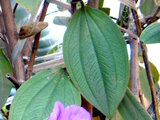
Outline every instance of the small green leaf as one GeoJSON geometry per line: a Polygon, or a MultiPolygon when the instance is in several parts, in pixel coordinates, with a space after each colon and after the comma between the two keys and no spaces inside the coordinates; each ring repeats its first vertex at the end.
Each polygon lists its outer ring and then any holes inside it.
{"type": "Polygon", "coordinates": [[[144,30],[141,35],[140,38],[140,40],[144,42],[146,44],[160,43],[160,23],[154,23],[150,25],[145,29],[144,30]]]}
{"type": "Polygon", "coordinates": [[[146,74],[146,70],[144,68],[140,67],[140,72],[139,73],[140,77],[139,75],[140,79],[140,83],[142,91],[142,92],[147,99],[148,100],[151,102],[152,102],[152,98],[149,84],[148,79],[146,74]]]}
{"type": "Polygon", "coordinates": [[[100,10],[95,9],[88,7],[84,8],[80,8],[73,16],[70,22],[67,30],[64,37],[63,51],[65,64],[73,82],[85,98],[105,115],[109,118],[113,116],[119,104],[123,97],[127,87],[129,75],[129,68],[128,57],[125,40],[122,36],[120,31],[117,26],[105,13],[100,10]]]}
{"type": "Polygon", "coordinates": [[[160,81],[159,80],[159,73],[156,67],[153,63],[150,62],[152,74],[153,74],[153,80],[156,82],[160,81]]]}
{"type": "Polygon", "coordinates": [[[62,70],[56,71],[46,71],[48,70],[38,73],[29,80],[22,85],[18,90],[15,96],[10,112],[10,120],[42,120],[47,118],[51,112],[53,108],[55,101],[61,101],[66,106],[73,104],[77,104],[80,105],[81,103],[81,98],[79,93],[71,82],[69,78],[67,73],[62,70]]]}
{"type": "Polygon", "coordinates": [[[124,120],[152,120],[152,119],[145,109],[143,107],[136,99],[129,89],[127,89],[126,93],[123,99],[118,108],[119,112],[122,116],[124,120]]]}
{"type": "Polygon", "coordinates": [[[40,6],[43,0],[16,0],[16,2],[26,9],[28,11],[33,15],[37,14],[36,13],[36,12],[40,6]]]}
{"type": "Polygon", "coordinates": [[[98,8],[108,15],[110,14],[110,8],[98,8]]]}
{"type": "Polygon", "coordinates": [[[2,108],[10,94],[10,91],[13,86],[11,82],[6,78],[6,74],[8,73],[12,74],[12,69],[10,64],[7,58],[4,54],[2,50],[0,48],[0,109],[2,108]]]}
{"type": "Polygon", "coordinates": [[[102,8],[104,3],[104,0],[99,0],[99,8],[102,8]]]}
{"type": "Polygon", "coordinates": [[[144,0],[141,0],[141,3],[143,3],[142,5],[140,6],[140,9],[144,16],[147,16],[154,13],[156,10],[157,9],[157,6],[155,5],[155,2],[153,0],[145,0],[145,1],[144,0]],[[144,2],[144,3],[143,2],[144,2]]]}

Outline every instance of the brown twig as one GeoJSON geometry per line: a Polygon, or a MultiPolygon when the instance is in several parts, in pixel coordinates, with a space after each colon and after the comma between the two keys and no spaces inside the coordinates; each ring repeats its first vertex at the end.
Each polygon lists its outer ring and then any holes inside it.
{"type": "Polygon", "coordinates": [[[132,39],[130,46],[131,44],[131,60],[130,64],[131,68],[130,70],[131,76],[131,90],[137,99],[138,101],[139,99],[139,85],[140,87],[139,82],[139,49],[138,40],[136,39],[132,39]]]}
{"type": "Polygon", "coordinates": [[[156,11],[148,23],[148,25],[147,26],[153,23],[155,20],[157,16],[157,15],[160,11],[160,7],[158,7],[156,11]]]}
{"type": "MultiPolygon", "coordinates": [[[[27,70],[26,75],[26,79],[29,79],[31,75],[33,70],[33,66],[35,61],[35,58],[38,48],[39,41],[41,32],[39,32],[39,33],[35,35],[35,40],[33,44],[32,51],[30,59],[27,70]]],[[[44,21],[44,20],[47,10],[49,3],[45,0],[44,4],[40,18],[39,22],[40,21],[44,21]]]]}
{"type": "Polygon", "coordinates": [[[3,114],[7,119],[8,120],[9,116],[8,118],[8,114],[6,114],[6,113],[2,108],[1,111],[3,114]]]}
{"type": "Polygon", "coordinates": [[[88,1],[87,5],[93,7],[93,8],[97,8],[98,10],[99,6],[99,0],[88,0],[88,1]]]}
{"type": "Polygon", "coordinates": [[[143,55],[144,62],[146,70],[147,76],[149,83],[151,91],[152,99],[154,107],[155,114],[156,118],[156,120],[160,120],[159,115],[159,108],[158,101],[156,95],[156,93],[153,80],[151,69],[147,54],[146,47],[142,41],[140,43],[143,55]]]}
{"type": "MultiPolygon", "coordinates": [[[[142,104],[143,102],[142,106],[143,104],[145,108],[143,97],[144,96],[141,96],[142,91],[141,90],[140,82],[139,77],[139,48],[138,39],[136,39],[132,41],[131,44],[131,53],[132,51],[131,56],[131,89],[134,94],[139,101],[139,97],[142,104]]],[[[136,27],[136,32],[138,36],[139,37],[142,31],[141,27],[141,23],[139,19],[139,17],[137,13],[137,10],[133,9],[131,9],[131,10],[134,20],[136,27]]],[[[136,3],[136,0],[133,0],[134,3],[136,3]]]]}
{"type": "Polygon", "coordinates": [[[13,76],[8,73],[6,76],[6,78],[12,82],[17,89],[24,83],[19,83],[13,76]]]}
{"type": "Polygon", "coordinates": [[[13,10],[13,13],[14,15],[18,6],[18,3],[16,3],[13,10]]]}
{"type": "Polygon", "coordinates": [[[15,78],[20,82],[23,82],[25,78],[24,77],[24,68],[23,61],[21,55],[18,56],[16,64],[14,66],[16,67],[13,67],[12,58],[12,53],[13,49],[16,44],[18,40],[18,35],[16,26],[12,11],[10,0],[0,0],[0,2],[2,10],[4,24],[6,32],[7,40],[9,42],[6,42],[7,49],[9,58],[13,69],[13,73],[15,78]]]}

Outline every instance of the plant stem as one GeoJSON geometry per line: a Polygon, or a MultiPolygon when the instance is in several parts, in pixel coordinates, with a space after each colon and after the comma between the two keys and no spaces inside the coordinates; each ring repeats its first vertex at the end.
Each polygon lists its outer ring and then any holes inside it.
{"type": "Polygon", "coordinates": [[[147,26],[153,23],[155,20],[157,16],[157,15],[160,11],[160,7],[158,7],[156,11],[150,20],[147,26]]]}
{"type": "MultiPolygon", "coordinates": [[[[31,77],[33,69],[34,61],[35,63],[35,58],[38,48],[39,41],[41,32],[39,32],[39,33],[35,35],[35,39],[33,44],[32,51],[30,59],[27,70],[26,74],[26,78],[27,80],[31,77]]],[[[45,0],[44,3],[44,4],[40,18],[39,22],[40,21],[44,21],[44,20],[47,10],[49,3],[45,0]]]]}
{"type": "Polygon", "coordinates": [[[131,68],[130,70],[131,76],[131,90],[137,99],[138,101],[139,99],[139,86],[140,88],[139,81],[139,50],[138,41],[137,39],[133,39],[131,42],[131,60],[130,64],[131,68]]]}
{"type": "Polygon", "coordinates": [[[16,64],[14,66],[16,67],[13,67],[12,58],[12,52],[14,47],[18,40],[18,35],[15,22],[14,19],[12,11],[11,6],[10,0],[0,0],[0,2],[2,10],[4,24],[6,32],[5,35],[6,33],[7,39],[6,44],[8,52],[8,54],[13,70],[14,77],[16,78],[18,82],[24,82],[24,67],[22,57],[21,55],[18,56],[16,64]]]}
{"type": "Polygon", "coordinates": [[[17,81],[12,75],[8,74],[7,73],[6,78],[12,82],[17,89],[23,84],[18,82],[17,81]]]}
{"type": "Polygon", "coordinates": [[[8,120],[8,113],[7,115],[3,109],[1,109],[1,111],[6,118],[8,120]]]}
{"type": "Polygon", "coordinates": [[[149,83],[151,91],[152,99],[154,107],[155,114],[156,118],[156,120],[160,120],[159,113],[159,108],[158,101],[156,95],[156,93],[153,80],[151,69],[147,54],[146,49],[146,47],[142,41],[140,43],[143,55],[143,57],[145,65],[147,76],[149,83]]]}
{"type": "Polygon", "coordinates": [[[97,8],[98,10],[99,6],[99,0],[88,0],[88,4],[86,5],[93,7],[93,8],[97,8]]]}
{"type": "Polygon", "coordinates": [[[91,104],[82,96],[82,105],[89,113],[90,111],[91,117],[93,114],[93,105],[91,104]]]}

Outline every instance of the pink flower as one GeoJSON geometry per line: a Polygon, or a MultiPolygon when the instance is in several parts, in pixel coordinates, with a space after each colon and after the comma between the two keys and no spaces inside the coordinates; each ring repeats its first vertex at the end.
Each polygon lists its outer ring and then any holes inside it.
{"type": "Polygon", "coordinates": [[[72,105],[68,106],[65,108],[63,104],[61,102],[57,101],[57,103],[56,101],[53,109],[48,119],[49,120],[92,120],[90,113],[87,111],[82,107],[76,105],[72,105]]]}

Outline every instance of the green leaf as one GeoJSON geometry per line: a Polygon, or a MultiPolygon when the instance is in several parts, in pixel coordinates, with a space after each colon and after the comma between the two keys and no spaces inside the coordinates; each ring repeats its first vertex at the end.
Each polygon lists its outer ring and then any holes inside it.
{"type": "Polygon", "coordinates": [[[153,74],[153,80],[156,82],[160,81],[159,80],[159,73],[156,67],[153,63],[150,62],[152,74],[153,74]]]}
{"type": "Polygon", "coordinates": [[[65,106],[71,105],[72,104],[76,104],[80,105],[81,103],[81,98],[79,93],[71,82],[69,78],[67,72],[66,74],[63,70],[55,71],[46,71],[48,70],[38,73],[29,80],[22,85],[18,90],[15,96],[10,112],[10,120],[42,120],[47,118],[51,112],[53,108],[55,101],[59,101],[63,102],[65,106]]]}
{"type": "Polygon", "coordinates": [[[142,92],[147,99],[148,100],[151,102],[152,102],[152,98],[149,84],[145,69],[141,67],[140,68],[139,76],[140,78],[140,83],[142,91],[142,92]]]}
{"type": "Polygon", "coordinates": [[[110,8],[98,8],[108,15],[110,14],[110,8]]]}
{"type": "Polygon", "coordinates": [[[63,47],[64,59],[67,69],[72,80],[83,96],[92,104],[104,114],[111,118],[116,110],[120,102],[123,97],[127,87],[129,75],[129,68],[128,57],[125,40],[123,38],[120,31],[117,27],[115,23],[103,12],[99,10],[88,7],[78,10],[73,16],[70,22],[67,30],[64,36],[64,42],[63,47]]]}
{"type": "Polygon", "coordinates": [[[99,8],[102,8],[104,3],[104,0],[99,0],[99,8]]]}
{"type": "Polygon", "coordinates": [[[152,120],[152,119],[145,109],[143,107],[136,99],[129,89],[127,89],[126,93],[123,99],[118,108],[119,112],[122,116],[124,120],[152,120]]]}
{"type": "MultiPolygon", "coordinates": [[[[117,109],[114,115],[111,120],[124,120],[120,114],[118,110],[117,109]]],[[[109,120],[107,117],[105,120],[109,120]]]]}
{"type": "Polygon", "coordinates": [[[145,29],[144,30],[141,35],[140,38],[140,40],[144,42],[146,44],[160,43],[160,23],[154,23],[150,25],[145,29]]]}
{"type": "Polygon", "coordinates": [[[142,6],[141,4],[140,9],[144,16],[147,16],[154,13],[156,11],[157,7],[155,4],[156,3],[152,0],[144,0],[146,1],[142,0],[141,0],[142,6]],[[143,2],[144,2],[144,3],[143,4],[143,2]]]}
{"type": "Polygon", "coordinates": [[[13,86],[11,82],[6,78],[6,74],[8,73],[12,74],[12,69],[10,64],[7,58],[4,54],[2,50],[0,48],[0,109],[2,108],[10,94],[10,91],[13,86]]]}
{"type": "Polygon", "coordinates": [[[26,9],[28,11],[33,15],[35,15],[42,2],[42,0],[16,0],[16,2],[26,9]]]}

